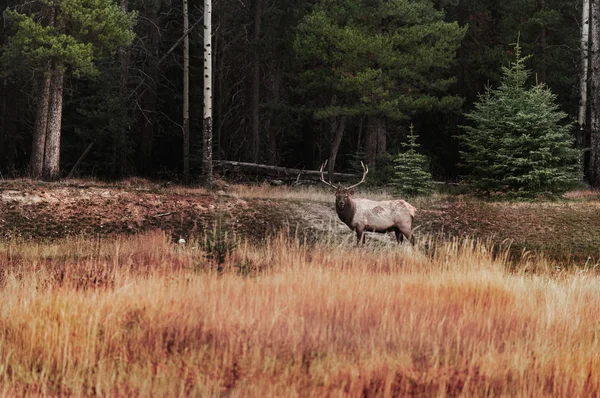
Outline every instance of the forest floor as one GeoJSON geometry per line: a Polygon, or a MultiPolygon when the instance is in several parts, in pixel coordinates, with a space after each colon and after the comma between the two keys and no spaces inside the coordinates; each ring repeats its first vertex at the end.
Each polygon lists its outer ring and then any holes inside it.
{"type": "MultiPolygon", "coordinates": [[[[198,238],[218,225],[244,238],[260,240],[283,231],[309,241],[326,238],[349,244],[354,243],[354,234],[338,220],[333,208],[333,195],[320,187],[284,187],[229,185],[223,182],[214,190],[163,185],[138,178],[115,184],[84,180],[53,183],[46,183],[23,180],[1,181],[0,186],[0,239],[51,240],[74,236],[108,237],[125,234],[134,234],[157,229],[166,231],[176,240],[198,238]]],[[[439,195],[410,202],[418,208],[414,226],[417,239],[422,242],[428,237],[491,239],[496,244],[511,245],[513,254],[536,253],[564,263],[593,264],[600,260],[600,193],[574,192],[557,201],[525,202],[487,202],[462,195],[439,195]]],[[[393,236],[373,235],[369,240],[393,245],[393,236]]],[[[376,199],[392,197],[384,193],[362,193],[356,195],[376,199]]]]}

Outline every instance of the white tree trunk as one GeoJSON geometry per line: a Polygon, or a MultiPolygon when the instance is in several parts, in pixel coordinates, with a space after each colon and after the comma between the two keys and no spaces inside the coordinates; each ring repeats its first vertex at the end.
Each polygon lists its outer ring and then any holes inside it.
{"type": "Polygon", "coordinates": [[[190,145],[189,128],[189,35],[187,33],[189,29],[188,8],[188,0],[183,0],[183,29],[185,37],[183,41],[183,168],[184,180],[187,182],[189,178],[189,149],[190,145]]]}
{"type": "Polygon", "coordinates": [[[591,0],[591,50],[590,87],[591,91],[590,100],[590,164],[589,181],[591,186],[595,188],[600,188],[600,0],[591,0]]]}
{"type": "Polygon", "coordinates": [[[205,0],[204,7],[204,99],[203,122],[203,157],[202,178],[204,185],[212,185],[213,179],[212,148],[212,49],[211,45],[212,33],[212,0],[205,0]]]}

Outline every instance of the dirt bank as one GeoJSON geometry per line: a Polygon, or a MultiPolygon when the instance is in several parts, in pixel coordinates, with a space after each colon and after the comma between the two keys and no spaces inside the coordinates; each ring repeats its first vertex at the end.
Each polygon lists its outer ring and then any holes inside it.
{"type": "MultiPolygon", "coordinates": [[[[62,183],[42,183],[25,180],[3,181],[0,187],[0,237],[4,239],[17,238],[40,240],[79,235],[108,236],[119,234],[132,234],[154,229],[169,231],[175,239],[199,236],[219,223],[230,230],[251,239],[260,239],[283,230],[311,239],[335,239],[352,243],[354,235],[336,217],[331,200],[298,198],[288,192],[285,199],[272,194],[264,198],[253,195],[245,197],[226,188],[214,191],[166,186],[143,181],[108,184],[88,182],[62,183]]],[[[448,196],[412,202],[419,208],[414,222],[417,237],[433,236],[490,238],[497,242],[512,242],[515,252],[529,251],[542,252],[553,258],[588,262],[600,259],[600,202],[596,197],[558,202],[525,203],[485,202],[463,197],[448,196]]],[[[378,236],[369,238],[390,244],[394,240],[390,236],[378,236]]]]}

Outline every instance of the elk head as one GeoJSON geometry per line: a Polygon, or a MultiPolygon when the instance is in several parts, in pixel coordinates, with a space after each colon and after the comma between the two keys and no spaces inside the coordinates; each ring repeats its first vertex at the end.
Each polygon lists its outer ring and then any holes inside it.
{"type": "Polygon", "coordinates": [[[368,172],[368,168],[361,160],[361,164],[363,168],[363,175],[361,181],[356,184],[352,185],[348,187],[337,186],[328,181],[325,180],[324,175],[324,170],[327,164],[327,159],[322,165],[320,169],[320,181],[324,183],[329,186],[335,190],[336,202],[336,209],[338,213],[343,212],[345,208],[348,204],[350,197],[354,193],[353,188],[361,184],[365,181],[366,176],[368,172]]]}

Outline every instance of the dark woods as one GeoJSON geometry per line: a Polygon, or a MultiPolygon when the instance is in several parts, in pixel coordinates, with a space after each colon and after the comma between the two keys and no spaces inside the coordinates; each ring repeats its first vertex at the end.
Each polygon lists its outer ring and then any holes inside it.
{"type": "MultiPolygon", "coordinates": [[[[315,170],[326,158],[337,171],[351,170],[362,161],[381,171],[406,140],[411,121],[419,137],[421,151],[429,157],[431,170],[436,179],[453,180],[461,176],[458,133],[475,101],[487,85],[496,86],[501,76],[501,67],[508,64],[518,32],[524,53],[533,55],[526,63],[537,81],[546,82],[557,96],[560,107],[575,119],[577,112],[581,3],[563,0],[366,1],[358,0],[323,2],[300,0],[215,0],[213,4],[213,159],[253,162],[315,170]]],[[[113,5],[128,13],[136,37],[127,37],[127,17],[119,16],[107,2],[105,12],[119,22],[111,40],[99,35],[85,35],[69,10],[87,2],[80,0],[59,0],[33,3],[20,0],[4,1],[4,9],[32,16],[32,20],[94,46],[89,55],[80,46],[65,57],[52,55],[64,73],[59,176],[75,175],[114,179],[136,175],[181,180],[183,165],[183,57],[181,40],[183,33],[182,1],[160,0],[121,0],[113,5]],[[60,17],[51,22],[47,4],[55,4],[60,17]]],[[[3,47],[0,77],[0,170],[3,178],[29,175],[45,64],[48,58],[34,58],[40,54],[15,53],[16,17],[6,11],[0,27],[0,43],[3,47]]],[[[190,83],[190,167],[192,178],[199,176],[202,163],[203,39],[202,2],[189,2],[190,83]]],[[[31,37],[42,47],[52,47],[51,39],[31,37]]]]}

